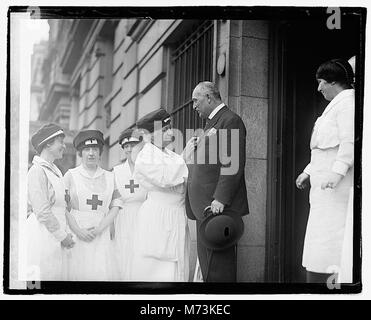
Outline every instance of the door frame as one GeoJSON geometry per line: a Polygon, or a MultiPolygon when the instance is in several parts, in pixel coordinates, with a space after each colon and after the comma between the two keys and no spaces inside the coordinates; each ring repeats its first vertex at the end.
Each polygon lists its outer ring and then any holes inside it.
{"type": "Polygon", "coordinates": [[[288,79],[287,56],[287,38],[290,22],[286,21],[271,22],[270,34],[269,83],[268,131],[268,161],[267,184],[267,209],[265,278],[267,282],[291,282],[291,278],[292,270],[290,269],[292,256],[291,248],[292,242],[292,234],[284,229],[292,223],[292,210],[294,203],[294,197],[287,197],[287,192],[291,189],[292,185],[283,185],[291,182],[284,178],[288,170],[293,167],[294,159],[292,156],[295,137],[292,130],[294,117],[286,117],[289,108],[288,101],[287,83],[288,79]],[[291,137],[292,141],[287,141],[288,137],[291,137]],[[289,130],[292,134],[287,134],[289,130]]]}
{"type": "MultiPolygon", "coordinates": [[[[290,33],[291,21],[275,21],[270,24],[269,51],[269,92],[268,115],[268,152],[266,233],[265,281],[270,282],[292,282],[292,259],[294,254],[292,241],[295,233],[291,232],[294,221],[295,198],[289,194],[295,189],[295,181],[288,181],[287,173],[293,174],[292,169],[295,162],[294,148],[295,136],[294,124],[295,114],[295,88],[289,88],[291,85],[288,65],[290,33]]],[[[356,67],[356,83],[360,83],[356,88],[356,106],[358,110],[355,117],[357,139],[355,141],[356,150],[355,155],[355,186],[360,193],[361,178],[360,169],[360,150],[362,143],[362,119],[364,78],[360,76],[364,70],[365,47],[360,45],[357,57],[359,58],[356,67]]],[[[354,200],[354,236],[353,249],[355,253],[360,252],[360,240],[361,236],[360,201],[354,200]]],[[[353,282],[359,282],[361,278],[360,269],[356,267],[353,272],[353,282]]],[[[361,262],[359,255],[355,254],[353,260],[355,266],[360,266],[361,262]]],[[[362,32],[359,37],[360,43],[364,43],[365,36],[362,32]]],[[[359,28],[364,31],[364,20],[359,28]]]]}

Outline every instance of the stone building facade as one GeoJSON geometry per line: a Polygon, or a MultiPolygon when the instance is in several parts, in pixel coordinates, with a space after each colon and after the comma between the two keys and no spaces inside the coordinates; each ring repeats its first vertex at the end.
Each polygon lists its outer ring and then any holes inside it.
{"type": "Polygon", "coordinates": [[[30,96],[31,94],[30,109],[30,121],[35,121],[38,119],[40,110],[43,102],[45,99],[44,94],[45,92],[42,80],[43,72],[42,68],[44,59],[47,54],[48,46],[48,41],[42,41],[34,45],[33,49],[33,53],[31,57],[31,91],[30,96]]]}
{"type": "MultiPolygon", "coordinates": [[[[59,125],[63,128],[66,135],[64,140],[66,145],[66,150],[62,159],[56,160],[56,164],[61,170],[63,174],[76,163],[76,155],[72,143],[75,132],[69,128],[71,103],[70,98],[69,75],[62,72],[59,66],[60,62],[60,39],[56,33],[57,29],[51,26],[48,41],[43,41],[34,46],[31,61],[31,90],[30,115],[29,136],[31,137],[39,128],[47,123],[52,122],[59,125]]],[[[30,142],[28,157],[29,167],[31,166],[33,157],[36,153],[30,142]]],[[[53,20],[49,23],[53,26],[53,20]]],[[[60,28],[59,32],[64,30],[60,28]]]]}
{"type": "MultiPolygon", "coordinates": [[[[306,194],[294,190],[294,179],[309,159],[308,141],[317,110],[315,106],[319,103],[314,75],[317,66],[323,61],[336,55],[338,39],[348,39],[349,47],[341,54],[346,57],[358,54],[357,43],[353,38],[357,33],[356,24],[349,23],[353,29],[332,34],[316,21],[279,21],[268,18],[259,20],[105,19],[78,19],[50,20],[50,41],[54,45],[45,75],[55,80],[47,91],[48,120],[58,119],[65,122],[73,132],[84,129],[98,129],[104,133],[106,147],[102,156],[102,166],[109,170],[123,160],[123,155],[117,140],[123,130],[134,125],[136,120],[150,111],[163,107],[173,114],[175,127],[181,129],[202,127],[203,123],[192,110],[191,91],[199,81],[212,80],[218,84],[224,102],[244,120],[247,130],[245,178],[251,213],[244,218],[245,232],[238,245],[238,282],[304,281],[300,258],[308,210],[306,194]],[[320,42],[327,51],[312,50],[320,42]]],[[[195,264],[195,225],[190,221],[192,232],[192,264],[195,264]]]]}

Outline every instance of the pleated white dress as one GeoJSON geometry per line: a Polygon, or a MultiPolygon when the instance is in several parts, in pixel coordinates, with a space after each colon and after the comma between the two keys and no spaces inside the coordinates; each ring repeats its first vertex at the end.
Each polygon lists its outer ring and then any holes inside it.
{"type": "Polygon", "coordinates": [[[134,254],[131,278],[134,281],[170,282],[187,282],[189,275],[189,258],[190,240],[184,201],[186,188],[185,184],[188,173],[187,167],[182,157],[167,149],[163,151],[150,143],[146,143],[138,155],[135,164],[134,178],[148,191],[148,195],[138,212],[137,229],[134,245],[134,254]]]}
{"type": "Polygon", "coordinates": [[[115,237],[114,241],[116,248],[116,257],[118,262],[119,274],[118,280],[125,281],[130,281],[131,269],[134,252],[134,237],[137,232],[136,224],[137,214],[139,209],[147,197],[147,191],[135,180],[130,168],[128,161],[114,167],[114,171],[116,185],[121,195],[121,199],[123,204],[123,208],[119,212],[115,220],[115,237]]]}

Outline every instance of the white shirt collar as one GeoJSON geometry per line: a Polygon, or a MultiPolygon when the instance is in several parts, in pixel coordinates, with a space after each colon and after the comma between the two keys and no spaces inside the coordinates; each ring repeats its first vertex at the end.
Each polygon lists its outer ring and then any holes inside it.
{"type": "Polygon", "coordinates": [[[57,166],[53,163],[51,163],[49,162],[37,155],[35,155],[32,162],[34,164],[49,168],[50,170],[54,172],[57,176],[62,177],[63,175],[57,166]]]}
{"type": "Polygon", "coordinates": [[[224,107],[225,105],[226,104],[222,103],[216,107],[210,114],[208,117],[209,120],[210,118],[210,120],[216,115],[218,111],[224,107]]]}
{"type": "Polygon", "coordinates": [[[340,101],[344,98],[348,96],[354,96],[354,89],[345,89],[336,95],[329,103],[325,109],[323,113],[323,115],[330,111],[339,101],[340,101]]]}

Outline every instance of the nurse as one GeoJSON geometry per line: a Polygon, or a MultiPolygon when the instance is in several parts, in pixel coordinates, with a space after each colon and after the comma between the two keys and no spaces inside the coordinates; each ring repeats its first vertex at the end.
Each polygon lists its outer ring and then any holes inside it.
{"type": "Polygon", "coordinates": [[[172,142],[173,134],[170,121],[170,116],[163,108],[154,111],[136,122],[137,128],[143,130],[143,142],[135,146],[132,152],[132,156],[135,160],[134,179],[148,191],[147,198],[139,210],[138,214],[136,234],[134,245],[134,256],[132,270],[132,281],[175,282],[185,282],[189,280],[189,249],[190,243],[189,232],[185,210],[185,200],[186,182],[188,175],[188,169],[182,157],[166,147],[172,142]],[[161,125],[155,130],[156,123],[161,125]]]}
{"type": "Polygon", "coordinates": [[[115,220],[115,241],[117,253],[116,256],[118,261],[119,271],[119,279],[125,281],[131,281],[130,276],[131,272],[130,268],[132,264],[134,237],[136,233],[136,219],[138,211],[143,202],[145,201],[147,192],[135,179],[133,175],[135,166],[131,156],[132,148],[140,142],[139,138],[132,135],[134,130],[132,129],[127,129],[120,134],[119,143],[123,149],[126,160],[125,162],[114,167],[113,171],[115,176],[115,182],[120,193],[123,204],[123,208],[119,212],[115,220]]]}
{"type": "Polygon", "coordinates": [[[73,250],[71,250],[71,257],[69,265],[69,274],[70,280],[87,281],[103,281],[114,280],[118,277],[115,273],[116,268],[112,242],[110,238],[109,228],[117,214],[121,205],[120,194],[115,188],[114,176],[112,172],[105,170],[100,167],[100,158],[103,151],[104,142],[103,135],[99,130],[86,130],[78,133],[73,142],[74,146],[82,160],[81,165],[73,169],[68,170],[65,176],[65,182],[70,198],[71,211],[67,215],[68,222],[71,229],[76,236],[76,244],[73,250]]]}
{"type": "Polygon", "coordinates": [[[57,159],[62,159],[65,148],[64,139],[65,135],[61,127],[54,124],[47,124],[40,128],[31,138],[31,142],[38,155],[34,156],[27,178],[28,188],[28,207],[27,230],[27,279],[32,280],[45,281],[58,281],[65,280],[65,266],[64,266],[67,250],[74,246],[74,242],[71,234],[68,229],[66,221],[66,215],[65,190],[62,173],[53,162],[57,159]]]}
{"type": "Polygon", "coordinates": [[[318,90],[329,103],[315,123],[310,143],[311,153],[311,161],[297,178],[296,184],[299,189],[303,189],[306,185],[307,181],[310,180],[310,209],[305,238],[302,263],[307,271],[307,282],[326,283],[333,276],[337,277],[340,270],[342,255],[342,250],[344,239],[347,212],[349,203],[349,194],[353,187],[354,139],[354,121],[355,103],[354,90],[352,86],[354,77],[353,71],[347,60],[335,59],[323,63],[317,70],[316,77],[318,84],[318,90]]]}

